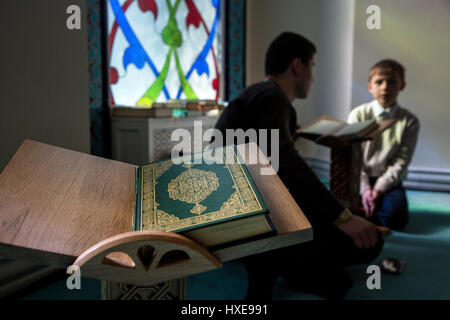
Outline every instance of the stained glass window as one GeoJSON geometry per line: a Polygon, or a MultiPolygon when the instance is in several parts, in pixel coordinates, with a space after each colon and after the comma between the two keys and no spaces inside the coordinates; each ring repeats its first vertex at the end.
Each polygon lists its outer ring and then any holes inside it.
{"type": "Polygon", "coordinates": [[[130,106],[148,106],[155,101],[164,102],[170,99],[219,99],[221,90],[222,52],[222,0],[108,0],[108,42],[110,101],[111,105],[130,106]]]}

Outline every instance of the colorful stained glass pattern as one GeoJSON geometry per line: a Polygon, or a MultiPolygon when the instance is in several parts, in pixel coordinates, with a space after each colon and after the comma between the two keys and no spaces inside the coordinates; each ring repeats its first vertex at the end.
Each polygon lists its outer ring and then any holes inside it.
{"type": "Polygon", "coordinates": [[[108,24],[110,101],[111,105],[130,106],[150,106],[154,101],[163,102],[172,99],[219,99],[221,90],[222,46],[222,25],[221,0],[108,0],[108,24]]]}

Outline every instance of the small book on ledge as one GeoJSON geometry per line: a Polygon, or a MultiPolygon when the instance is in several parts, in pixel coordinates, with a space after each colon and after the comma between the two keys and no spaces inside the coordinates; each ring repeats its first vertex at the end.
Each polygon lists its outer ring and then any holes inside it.
{"type": "Polygon", "coordinates": [[[375,119],[351,124],[341,120],[327,116],[322,116],[303,127],[297,130],[296,134],[301,137],[308,139],[320,144],[332,147],[336,147],[348,145],[355,142],[359,142],[372,139],[386,129],[396,122],[396,119],[390,119],[377,123],[375,119]]]}
{"type": "Polygon", "coordinates": [[[217,116],[221,114],[227,104],[226,102],[213,100],[171,100],[167,102],[156,102],[149,106],[115,106],[111,107],[111,116],[114,117],[163,118],[169,118],[173,117],[177,118],[205,116],[217,116]]]}

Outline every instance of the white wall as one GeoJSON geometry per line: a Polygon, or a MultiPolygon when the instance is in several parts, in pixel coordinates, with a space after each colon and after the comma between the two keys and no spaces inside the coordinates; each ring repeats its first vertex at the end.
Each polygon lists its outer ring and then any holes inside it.
{"type": "Polygon", "coordinates": [[[406,89],[399,95],[399,104],[411,110],[421,120],[421,128],[417,148],[410,169],[434,170],[450,172],[450,131],[449,127],[450,115],[450,0],[430,0],[426,1],[418,0],[357,0],[356,4],[355,19],[355,33],[352,105],[356,106],[372,98],[367,91],[368,69],[379,60],[386,58],[393,58],[402,63],[406,69],[406,89]],[[369,30],[366,26],[366,7],[371,4],[379,5],[381,12],[382,30],[369,30]]]}
{"type": "Polygon", "coordinates": [[[1,172],[25,138],[28,138],[86,153],[90,153],[89,132],[89,110],[87,46],[86,5],[84,0],[16,0],[12,1],[0,1],[0,38],[2,43],[0,54],[0,169],[1,172]],[[66,27],[66,8],[72,4],[80,5],[82,14],[82,29],[78,31],[69,31],[66,27]]]}
{"type": "MultiPolygon", "coordinates": [[[[354,0],[342,0],[338,1],[328,0],[247,0],[247,34],[246,73],[247,85],[264,79],[264,55],[271,41],[280,33],[284,31],[292,31],[304,35],[316,45],[317,51],[315,58],[316,65],[314,75],[315,79],[308,98],[304,100],[298,100],[294,103],[297,113],[299,125],[303,125],[324,114],[341,118],[345,118],[350,109],[351,101],[351,89],[353,30],[353,20],[354,0]]],[[[329,159],[329,150],[324,147],[320,147],[303,139],[299,139],[297,146],[303,156],[329,159]]]]}
{"type": "MultiPolygon", "coordinates": [[[[355,8],[354,0],[342,0],[340,1],[328,0],[321,1],[320,24],[320,36],[317,69],[316,93],[317,97],[317,106],[320,110],[319,115],[326,115],[345,120],[350,110],[351,102],[351,90],[353,54],[354,6],[355,8]]],[[[330,159],[330,148],[318,147],[315,157],[328,160],[330,159]]]]}

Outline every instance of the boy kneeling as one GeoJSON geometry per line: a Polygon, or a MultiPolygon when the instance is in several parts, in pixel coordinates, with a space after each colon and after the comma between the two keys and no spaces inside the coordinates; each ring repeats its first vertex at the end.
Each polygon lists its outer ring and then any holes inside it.
{"type": "Polygon", "coordinates": [[[408,206],[405,191],[401,182],[406,178],[408,165],[411,161],[416,146],[420,124],[418,118],[407,110],[398,105],[397,98],[400,92],[404,89],[406,84],[404,75],[405,71],[401,64],[393,60],[382,60],[374,65],[370,70],[368,88],[375,100],[357,107],[350,112],[348,119],[349,124],[374,119],[381,121],[393,118],[398,119],[393,125],[371,141],[362,143],[363,153],[363,159],[360,184],[360,192],[366,217],[375,224],[386,226],[395,230],[402,230],[408,222],[408,206]]]}

